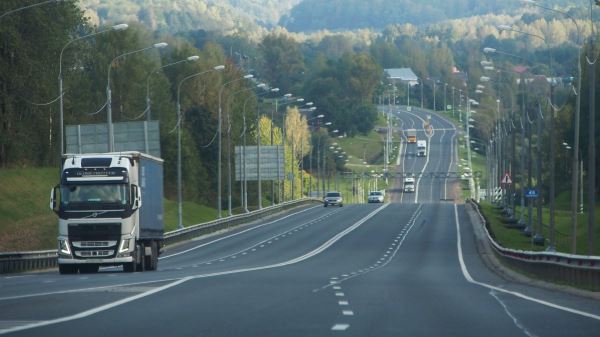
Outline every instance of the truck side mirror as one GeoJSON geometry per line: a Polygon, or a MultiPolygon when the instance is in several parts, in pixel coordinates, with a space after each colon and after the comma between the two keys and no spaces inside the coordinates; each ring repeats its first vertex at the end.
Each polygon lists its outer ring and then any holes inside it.
{"type": "Polygon", "coordinates": [[[51,210],[52,210],[56,213],[58,213],[59,209],[57,199],[57,194],[59,197],[60,193],[58,190],[60,185],[56,185],[56,186],[52,188],[50,198],[50,203],[49,205],[51,210]]]}

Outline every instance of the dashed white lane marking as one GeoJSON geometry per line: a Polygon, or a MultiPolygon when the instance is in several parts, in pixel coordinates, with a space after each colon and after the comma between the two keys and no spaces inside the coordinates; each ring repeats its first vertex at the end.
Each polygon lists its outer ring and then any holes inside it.
{"type": "MultiPolygon", "coordinates": [[[[206,274],[200,274],[186,277],[165,285],[146,292],[104,305],[73,315],[45,321],[33,323],[7,329],[0,330],[0,335],[18,331],[26,330],[79,319],[87,317],[136,300],[142,298],[149,296],[191,280],[243,273],[253,271],[267,270],[292,265],[304,261],[321,253],[350,233],[358,228],[364,223],[386,208],[390,204],[384,204],[362,218],[349,227],[337,234],[317,248],[303,255],[290,260],[274,264],[256,267],[231,270],[206,274]]],[[[338,303],[345,302],[348,306],[348,301],[341,301],[338,303]]]]}
{"type": "Polygon", "coordinates": [[[338,301],[338,304],[341,306],[348,306],[349,304],[349,302],[347,301],[338,301]]]}
{"type": "Polygon", "coordinates": [[[490,290],[490,295],[498,301],[505,311],[507,315],[511,318],[513,322],[523,333],[529,337],[536,337],[538,336],[530,332],[527,328],[522,325],[519,321],[509,310],[506,304],[499,298],[494,290],[490,290]]]}
{"type": "Polygon", "coordinates": [[[458,218],[458,212],[457,205],[454,203],[455,217],[455,221],[457,233],[457,242],[458,258],[462,273],[467,282],[487,288],[499,292],[513,295],[519,298],[549,307],[578,315],[600,321],[600,315],[597,315],[579,310],[563,306],[543,300],[532,297],[518,292],[505,289],[474,280],[468,271],[463,257],[461,239],[460,226],[458,218]]]}
{"type": "Polygon", "coordinates": [[[158,258],[160,259],[165,259],[184,254],[223,240],[243,234],[250,231],[258,229],[263,227],[283,220],[299,214],[303,213],[307,211],[321,207],[322,206],[314,206],[316,207],[311,207],[288,215],[270,222],[265,223],[257,226],[246,229],[242,231],[213,240],[180,252],[164,256],[158,258]]]}
{"type": "Polygon", "coordinates": [[[348,329],[350,325],[348,324],[336,324],[330,329],[333,331],[344,331],[348,329]]]}
{"type": "Polygon", "coordinates": [[[343,297],[345,296],[343,292],[336,292],[335,295],[337,297],[343,297]]]}
{"type": "Polygon", "coordinates": [[[354,316],[354,312],[351,310],[343,310],[342,313],[345,316],[354,316]]]}
{"type": "Polygon", "coordinates": [[[333,286],[332,288],[335,290],[341,290],[341,287],[339,286],[333,286]]]}

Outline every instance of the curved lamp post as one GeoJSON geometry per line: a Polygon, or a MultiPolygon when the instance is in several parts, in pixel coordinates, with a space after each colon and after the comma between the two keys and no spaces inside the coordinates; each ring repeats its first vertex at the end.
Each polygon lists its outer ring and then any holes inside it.
{"type": "Polygon", "coordinates": [[[224,89],[227,85],[241,80],[253,78],[253,75],[249,74],[242,77],[231,80],[222,84],[219,91],[218,112],[218,174],[218,191],[217,202],[218,218],[221,218],[222,204],[221,206],[222,198],[222,180],[221,167],[222,145],[222,97],[224,89]]]}
{"type": "Polygon", "coordinates": [[[59,73],[58,77],[59,87],[59,114],[60,136],[60,155],[64,154],[64,127],[63,88],[62,61],[63,56],[64,52],[68,46],[75,42],[91,37],[108,32],[113,31],[119,31],[126,30],[129,26],[126,24],[118,24],[109,28],[89,34],[72,39],[65,44],[61,50],[59,58],[59,73]]]}
{"type": "Polygon", "coordinates": [[[155,69],[148,74],[146,80],[146,109],[144,113],[147,114],[147,121],[151,121],[151,110],[150,87],[150,79],[152,75],[158,72],[162,69],[182,63],[187,62],[193,62],[199,60],[199,56],[193,55],[181,60],[164,65],[161,66],[155,69]]]}
{"type": "Polygon", "coordinates": [[[182,118],[180,102],[180,97],[181,87],[184,82],[190,79],[206,74],[210,72],[219,71],[225,69],[225,65],[219,65],[207,70],[197,73],[185,77],[179,82],[177,90],[177,132],[178,130],[177,139],[177,180],[178,202],[178,228],[183,228],[183,223],[182,219],[183,215],[182,202],[183,204],[182,185],[182,167],[181,144],[181,132],[183,120],[182,118]]]}
{"type": "Polygon", "coordinates": [[[113,58],[109,64],[108,68],[107,83],[106,89],[107,95],[107,115],[108,137],[108,152],[114,152],[114,131],[112,121],[112,101],[110,85],[110,76],[113,63],[118,59],[122,58],[129,55],[137,53],[146,51],[152,49],[157,49],[164,48],[168,46],[168,44],[164,42],[156,43],[151,46],[128,52],[124,53],[113,58]]]}

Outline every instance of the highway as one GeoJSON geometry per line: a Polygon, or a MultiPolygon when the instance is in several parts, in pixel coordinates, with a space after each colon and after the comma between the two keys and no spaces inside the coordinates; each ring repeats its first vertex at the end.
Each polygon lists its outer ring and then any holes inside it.
{"type": "MultiPolygon", "coordinates": [[[[350,205],[334,207],[313,206],[295,210],[224,233],[187,242],[166,250],[160,259],[158,272],[124,273],[118,268],[106,268],[95,274],[59,275],[57,271],[0,276],[0,334],[17,336],[368,336],[598,336],[600,329],[600,304],[597,300],[555,291],[506,279],[487,268],[478,252],[476,238],[466,206],[457,202],[453,179],[424,177],[418,180],[416,193],[405,194],[400,190],[401,179],[391,191],[391,203],[350,205]]],[[[400,148],[399,172],[456,172],[456,133],[451,124],[432,114],[429,156],[421,159],[409,154],[414,150],[405,145],[400,148]]],[[[402,125],[420,128],[428,113],[414,108],[411,113],[397,113],[402,125]]],[[[426,138],[420,130],[418,138],[426,138]]]]}

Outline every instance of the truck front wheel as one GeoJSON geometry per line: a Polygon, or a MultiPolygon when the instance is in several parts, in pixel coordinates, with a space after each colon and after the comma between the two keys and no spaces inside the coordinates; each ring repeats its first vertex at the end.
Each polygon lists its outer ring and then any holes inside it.
{"type": "Polygon", "coordinates": [[[158,247],[157,243],[154,241],[150,243],[151,254],[148,256],[144,256],[145,268],[146,270],[153,271],[157,269],[158,259],[158,247]]]}

